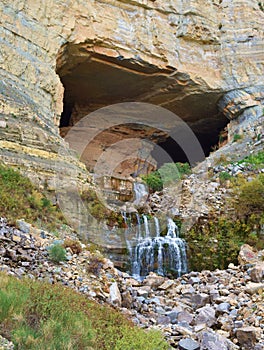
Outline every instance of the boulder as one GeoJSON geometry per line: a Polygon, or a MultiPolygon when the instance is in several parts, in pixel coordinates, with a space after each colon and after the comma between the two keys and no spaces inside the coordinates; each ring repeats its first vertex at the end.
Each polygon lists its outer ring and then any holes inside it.
{"type": "Polygon", "coordinates": [[[255,266],[254,266],[250,272],[250,276],[252,281],[255,282],[262,282],[264,278],[264,262],[260,263],[259,263],[255,266]]]}
{"type": "Polygon", "coordinates": [[[204,293],[196,293],[191,296],[191,301],[195,306],[195,308],[199,308],[204,306],[209,303],[210,299],[210,296],[208,294],[204,293]]]}
{"type": "Polygon", "coordinates": [[[217,306],[216,311],[217,314],[229,313],[230,305],[228,302],[225,302],[221,303],[217,306]]]}
{"type": "Polygon", "coordinates": [[[257,339],[259,336],[260,331],[258,328],[251,326],[246,326],[248,327],[244,327],[237,329],[236,334],[239,344],[248,349],[253,349],[257,339]]]}
{"type": "Polygon", "coordinates": [[[165,279],[164,277],[156,275],[155,273],[151,272],[146,278],[144,281],[144,285],[146,285],[151,287],[151,289],[155,290],[161,285],[162,285],[165,279]]]}
{"type": "Polygon", "coordinates": [[[180,350],[199,350],[200,348],[200,346],[198,342],[190,338],[188,338],[180,340],[179,344],[178,345],[180,350]]]}
{"type": "Polygon", "coordinates": [[[210,327],[215,324],[216,320],[215,311],[213,307],[209,306],[205,306],[197,310],[197,314],[194,321],[195,325],[201,324],[205,324],[209,327],[210,327]]]}
{"type": "Polygon", "coordinates": [[[262,292],[264,289],[264,283],[259,283],[249,282],[248,284],[247,282],[246,288],[247,289],[245,289],[247,293],[252,294],[259,293],[257,292],[262,292]]]}
{"type": "Polygon", "coordinates": [[[255,263],[258,261],[258,255],[249,244],[245,244],[241,246],[240,251],[238,257],[238,261],[240,265],[243,265],[255,263]]]}
{"type": "Polygon", "coordinates": [[[181,323],[184,322],[188,324],[190,324],[193,320],[193,315],[187,311],[181,311],[183,312],[179,312],[177,319],[177,321],[181,323]]]}
{"type": "Polygon", "coordinates": [[[113,306],[121,307],[121,303],[122,301],[120,292],[118,287],[117,282],[114,282],[110,287],[109,293],[111,294],[109,296],[110,302],[113,306]]]}
{"type": "Polygon", "coordinates": [[[236,345],[229,340],[222,336],[212,331],[203,331],[199,336],[200,341],[201,339],[201,345],[200,350],[231,350],[240,349],[236,345]]]}
{"type": "Polygon", "coordinates": [[[159,286],[158,289],[166,290],[169,289],[173,284],[174,286],[174,281],[172,280],[168,280],[166,281],[159,286]]]}
{"type": "Polygon", "coordinates": [[[17,220],[16,223],[16,224],[20,231],[21,231],[26,234],[29,234],[31,229],[31,224],[30,224],[26,222],[22,219],[21,220],[17,220]]]}
{"type": "Polygon", "coordinates": [[[122,293],[122,306],[129,309],[131,308],[133,300],[131,295],[129,291],[128,290],[122,293]]]}

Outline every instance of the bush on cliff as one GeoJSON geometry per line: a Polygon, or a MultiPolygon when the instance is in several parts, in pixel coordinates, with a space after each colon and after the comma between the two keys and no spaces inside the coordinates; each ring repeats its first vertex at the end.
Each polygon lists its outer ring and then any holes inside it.
{"type": "Polygon", "coordinates": [[[0,334],[14,342],[16,349],[25,350],[67,349],[78,350],[133,350],[137,349],[144,350],[168,350],[168,345],[163,339],[160,333],[155,331],[147,332],[132,325],[123,315],[109,307],[100,305],[66,287],[26,279],[20,280],[0,272],[0,334]]]}
{"type": "Polygon", "coordinates": [[[146,183],[150,190],[151,191],[153,192],[160,191],[163,189],[163,183],[159,172],[157,171],[153,172],[150,173],[150,174],[142,176],[142,180],[146,183]]]}
{"type": "Polygon", "coordinates": [[[182,163],[178,162],[176,163],[166,163],[161,166],[158,170],[150,173],[150,174],[142,176],[143,181],[144,181],[153,192],[162,190],[164,186],[168,186],[178,182],[185,175],[187,175],[191,173],[191,169],[189,164],[187,163],[182,163]]]}
{"type": "Polygon", "coordinates": [[[7,218],[10,223],[14,225],[18,218],[23,218],[27,221],[33,223],[39,222],[51,230],[60,225],[64,222],[63,216],[59,209],[50,202],[30,181],[29,179],[21,175],[18,171],[0,164],[0,215],[7,218]]]}

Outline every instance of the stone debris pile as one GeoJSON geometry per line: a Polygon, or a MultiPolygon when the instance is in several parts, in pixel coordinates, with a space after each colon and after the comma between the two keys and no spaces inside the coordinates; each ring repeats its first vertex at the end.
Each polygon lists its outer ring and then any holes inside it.
{"type": "MultiPolygon", "coordinates": [[[[67,247],[67,260],[56,264],[50,260],[47,248],[59,240],[48,232],[37,229],[22,221],[17,222],[20,229],[8,226],[5,220],[0,219],[0,270],[20,278],[24,276],[34,279],[43,280],[53,283],[61,283],[74,289],[101,303],[107,303],[119,309],[138,325],[147,329],[152,328],[161,330],[169,343],[172,349],[193,350],[233,350],[237,349],[248,350],[264,350],[264,265],[263,261],[264,251],[256,253],[248,244],[242,247],[239,257],[239,267],[232,264],[225,270],[190,272],[177,279],[173,280],[151,273],[141,282],[137,281],[127,274],[116,269],[111,261],[105,258],[97,251],[88,245],[81,244],[82,250],[77,254],[67,247]]],[[[59,241],[63,243],[66,238],[62,235],[59,241]]],[[[71,238],[77,240],[73,232],[71,238]]],[[[3,349],[12,349],[4,345],[3,349]]]]}

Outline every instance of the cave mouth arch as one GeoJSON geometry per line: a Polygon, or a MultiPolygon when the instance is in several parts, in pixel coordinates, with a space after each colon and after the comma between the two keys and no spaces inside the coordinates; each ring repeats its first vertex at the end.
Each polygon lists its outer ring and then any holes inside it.
{"type": "MultiPolygon", "coordinates": [[[[64,87],[63,110],[60,121],[60,133],[63,138],[73,125],[90,113],[100,108],[122,102],[145,102],[164,107],[183,119],[191,128],[198,139],[207,157],[213,147],[219,143],[219,134],[226,126],[228,122],[227,118],[217,110],[217,102],[222,97],[222,93],[218,91],[205,91],[193,81],[188,74],[181,72],[170,66],[161,68],[157,65],[147,62],[138,57],[125,58],[119,55],[110,56],[114,53],[103,47],[97,48],[86,42],[81,44],[68,43],[62,46],[58,53],[56,70],[64,87]]],[[[155,139],[156,145],[166,151],[174,162],[183,162],[188,161],[184,153],[169,135],[161,135],[155,139]]],[[[111,133],[124,139],[126,134],[133,133],[135,128],[132,124],[127,130],[109,130],[105,132],[90,154],[92,160],[96,162],[96,147],[103,148],[107,145],[106,139],[111,137],[111,133]]],[[[141,131],[144,138],[151,139],[147,129],[141,131]]],[[[133,173],[133,169],[129,169],[126,174],[133,173]]],[[[158,163],[158,167],[163,164],[158,163]]]]}

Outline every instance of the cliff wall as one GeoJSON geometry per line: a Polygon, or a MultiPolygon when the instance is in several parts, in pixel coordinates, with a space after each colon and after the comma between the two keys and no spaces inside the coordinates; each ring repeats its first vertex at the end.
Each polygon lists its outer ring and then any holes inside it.
{"type": "Polygon", "coordinates": [[[260,117],[263,86],[264,41],[263,26],[264,18],[263,3],[256,0],[217,1],[213,0],[129,0],[73,1],[47,0],[43,1],[27,0],[4,1],[0,3],[1,15],[0,94],[1,98],[0,123],[0,154],[4,162],[17,166],[41,185],[52,189],[55,174],[58,170],[65,178],[86,177],[84,168],[66,148],[65,156],[58,155],[58,148],[65,145],[59,135],[59,125],[68,128],[88,112],[109,104],[131,100],[152,103],[165,107],[182,117],[194,130],[206,137],[219,132],[219,128],[226,124],[226,117],[231,119],[238,118],[251,107],[253,119],[260,117]],[[71,110],[67,118],[67,105],[71,110]],[[60,120],[62,111],[64,120],[60,120]]]}

